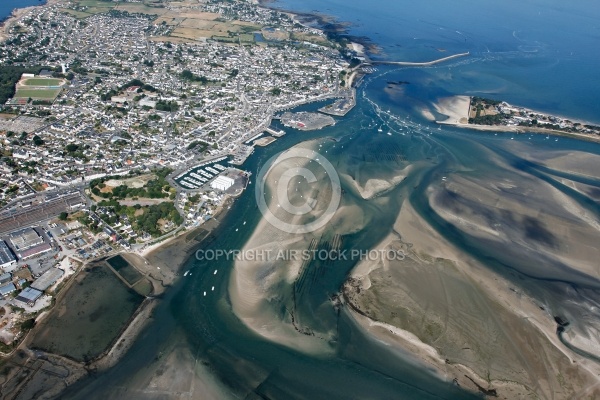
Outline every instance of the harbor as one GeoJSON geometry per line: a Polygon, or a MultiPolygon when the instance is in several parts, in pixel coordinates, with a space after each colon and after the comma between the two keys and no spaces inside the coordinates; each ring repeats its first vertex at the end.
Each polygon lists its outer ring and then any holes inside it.
{"type": "Polygon", "coordinates": [[[303,131],[307,131],[321,129],[328,126],[332,126],[336,123],[335,119],[330,116],[318,113],[302,112],[294,113],[290,112],[286,112],[279,117],[285,126],[294,128],[303,131]]]}

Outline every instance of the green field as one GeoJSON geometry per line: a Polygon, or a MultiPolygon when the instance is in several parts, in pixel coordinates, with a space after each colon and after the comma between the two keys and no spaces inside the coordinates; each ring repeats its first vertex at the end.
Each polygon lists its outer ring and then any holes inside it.
{"type": "Polygon", "coordinates": [[[118,3],[99,0],[79,0],[75,2],[78,6],[99,8],[110,9],[114,8],[118,3]]]}
{"type": "Polygon", "coordinates": [[[37,99],[52,100],[58,96],[60,92],[60,89],[17,89],[14,98],[28,98],[37,99]]]}
{"type": "Polygon", "coordinates": [[[60,79],[46,78],[31,78],[23,81],[22,84],[28,86],[57,86],[61,85],[62,81],[60,79]]]}
{"type": "Polygon", "coordinates": [[[63,12],[67,13],[78,19],[83,19],[93,15],[92,13],[84,12],[71,9],[60,8],[62,9],[59,9],[63,12]]]}

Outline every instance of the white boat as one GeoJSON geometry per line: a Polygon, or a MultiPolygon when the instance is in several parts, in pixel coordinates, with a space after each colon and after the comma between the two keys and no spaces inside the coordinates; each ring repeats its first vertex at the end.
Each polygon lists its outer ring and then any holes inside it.
{"type": "Polygon", "coordinates": [[[202,183],[192,178],[188,177],[186,179],[190,182],[198,187],[202,186],[202,183]]]}
{"type": "Polygon", "coordinates": [[[183,186],[188,188],[190,189],[194,189],[197,188],[187,182],[185,181],[180,181],[179,183],[183,186]]]}
{"type": "Polygon", "coordinates": [[[185,185],[187,187],[192,189],[196,189],[200,186],[198,186],[188,181],[184,180],[182,180],[181,183],[185,185]]]}

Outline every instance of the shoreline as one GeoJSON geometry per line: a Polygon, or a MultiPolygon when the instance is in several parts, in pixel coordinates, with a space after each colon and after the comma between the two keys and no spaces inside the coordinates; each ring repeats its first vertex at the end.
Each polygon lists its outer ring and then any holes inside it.
{"type": "MultiPolygon", "coordinates": [[[[341,297],[351,320],[371,338],[408,354],[409,358],[422,368],[432,370],[439,378],[472,391],[502,398],[514,398],[516,392],[535,390],[539,393],[553,393],[553,384],[532,388],[526,378],[515,380],[513,370],[495,370],[494,374],[486,377],[484,373],[487,365],[480,365],[478,360],[486,357],[485,346],[489,342],[460,335],[460,330],[450,331],[448,327],[442,329],[442,335],[458,334],[459,338],[467,338],[458,354],[440,340],[441,336],[432,341],[423,330],[407,328],[408,324],[397,326],[393,317],[388,320],[380,310],[389,302],[367,306],[363,297],[373,284],[377,285],[377,292],[390,294],[410,290],[416,296],[432,288],[428,285],[421,287],[418,281],[427,281],[431,277],[427,271],[435,267],[435,261],[447,260],[443,267],[444,271],[457,270],[456,274],[447,277],[459,277],[469,283],[472,291],[482,295],[472,295],[498,315],[489,319],[497,321],[501,333],[505,329],[521,332],[535,333],[536,341],[524,343],[510,339],[506,341],[506,353],[518,354],[519,350],[529,352],[543,351],[548,359],[532,365],[524,364],[530,377],[546,373],[542,366],[547,362],[560,363],[564,366],[578,364],[581,372],[580,386],[573,389],[583,392],[589,384],[597,384],[598,365],[571,351],[561,343],[556,331],[556,324],[550,312],[539,305],[537,301],[524,293],[513,290],[512,285],[502,277],[488,270],[475,260],[464,257],[460,251],[441,237],[409,206],[401,211],[396,222],[398,232],[402,232],[402,242],[411,244],[407,261],[415,264],[377,265],[359,264],[351,272],[341,290],[341,297]],[[395,275],[404,277],[404,284],[387,286],[381,281],[396,271],[412,270],[411,265],[420,265],[415,275],[395,275]],[[468,348],[478,349],[473,358],[462,352],[468,348]],[[421,268],[426,264],[430,268],[421,268]]],[[[443,285],[443,297],[440,301],[431,296],[431,305],[436,301],[449,302],[448,298],[460,299],[460,294],[452,295],[451,286],[443,285]]],[[[386,249],[398,238],[392,233],[375,248],[386,249]]],[[[404,304],[401,296],[392,300],[410,309],[410,302],[404,304]]],[[[482,321],[480,326],[486,326],[490,322],[482,321]]],[[[468,316],[468,308],[463,311],[468,316]]]]}
{"type": "Polygon", "coordinates": [[[58,4],[61,0],[40,0],[42,4],[30,5],[25,7],[19,8],[14,8],[11,13],[11,14],[0,20],[0,42],[4,42],[8,37],[8,31],[12,26],[15,23],[19,21],[27,14],[37,8],[43,8],[49,5],[58,4]]]}
{"type": "Polygon", "coordinates": [[[150,317],[154,309],[160,302],[160,298],[154,296],[161,296],[166,289],[174,284],[181,276],[181,272],[184,265],[196,251],[197,247],[201,245],[219,225],[215,218],[224,214],[229,210],[224,207],[233,205],[235,199],[226,198],[222,206],[210,220],[201,225],[186,230],[139,253],[135,252],[125,252],[117,253],[122,256],[137,270],[151,280],[154,289],[151,297],[147,297],[140,305],[113,344],[99,357],[91,362],[90,366],[101,370],[109,368],[117,364],[135,342],[138,336],[150,321],[150,317]],[[132,255],[139,257],[144,261],[147,268],[141,267],[131,260],[132,255]],[[161,290],[157,292],[154,287],[155,283],[161,285],[161,290]],[[201,240],[195,240],[203,232],[207,233],[201,240]],[[163,277],[159,278],[153,274],[159,274],[163,277]]]}
{"type": "MultiPolygon", "coordinates": [[[[181,278],[183,267],[194,254],[188,252],[203,245],[210,237],[212,232],[220,226],[219,218],[226,216],[229,209],[234,205],[238,196],[226,196],[210,220],[196,226],[185,228],[164,240],[133,252],[119,252],[115,254],[124,256],[133,255],[140,258],[142,271],[130,261],[131,265],[146,276],[150,276],[154,286],[155,281],[160,285],[163,292],[181,278]],[[202,232],[207,232],[203,238],[198,240],[202,232]]],[[[409,331],[370,318],[350,301],[346,301],[348,314],[359,328],[364,330],[370,338],[387,344],[394,350],[398,349],[416,360],[425,364],[440,374],[440,379],[447,379],[452,373],[457,384],[469,386],[469,381],[481,391],[489,383],[493,383],[495,390],[505,385],[511,387],[518,384],[508,381],[496,381],[486,382],[484,377],[480,376],[466,365],[448,362],[433,347],[419,340],[417,336],[409,331]]],[[[156,298],[146,298],[138,307],[115,340],[98,358],[82,366],[87,373],[102,371],[118,364],[138,338],[141,333],[152,321],[152,312],[161,300],[156,298]]],[[[435,121],[436,123],[475,130],[523,133],[545,133],[593,141],[600,141],[600,137],[587,137],[592,135],[569,133],[543,128],[529,128],[525,127],[474,125],[457,122],[435,121]]],[[[468,54],[464,53],[424,63],[372,61],[373,64],[416,65],[420,66],[429,65],[468,54]]],[[[545,335],[548,328],[545,319],[538,321],[534,319],[535,323],[539,323],[538,329],[545,335]]],[[[72,279],[60,294],[66,296],[72,286],[72,279]]],[[[39,6],[22,8],[24,12],[13,24],[23,17],[26,9],[39,6]]],[[[74,277],[86,267],[86,263],[72,276],[74,277]]],[[[60,3],[59,0],[51,0],[41,6],[45,6],[49,3],[60,3]]],[[[258,4],[262,6],[269,1],[259,0],[258,4]]],[[[347,278],[353,277],[354,269],[347,278]]],[[[347,295],[343,289],[344,301],[347,295]]],[[[4,39],[0,31],[0,41],[4,39]]],[[[315,102],[319,100],[311,100],[307,103],[315,102]]],[[[527,299],[533,303],[535,299],[527,299]]]]}
{"type": "MultiPolygon", "coordinates": [[[[441,99],[434,105],[435,110],[440,114],[447,116],[448,118],[444,120],[433,120],[437,125],[444,125],[479,131],[502,132],[520,134],[544,134],[558,136],[595,142],[600,142],[600,136],[591,134],[568,132],[553,129],[530,126],[508,125],[490,125],[472,124],[468,123],[472,96],[457,95],[441,99]]],[[[422,113],[427,119],[432,120],[432,115],[422,113]]],[[[536,112],[535,110],[525,109],[529,112],[536,112]]],[[[555,116],[552,114],[544,114],[546,115],[555,116]]],[[[574,121],[573,119],[567,118],[563,118],[574,121]]]]}
{"type": "MultiPolygon", "coordinates": [[[[591,135],[572,133],[565,132],[544,128],[509,126],[482,125],[453,123],[447,123],[444,125],[447,125],[465,129],[469,129],[479,131],[492,131],[504,133],[527,134],[529,133],[534,134],[546,134],[554,136],[559,136],[568,138],[577,139],[594,142],[600,142],[600,137],[591,135]]],[[[435,121],[436,123],[441,124],[443,123],[435,121]]]]}
{"type": "Polygon", "coordinates": [[[274,0],[255,0],[258,6],[266,9],[279,11],[294,17],[296,22],[308,28],[316,29],[307,23],[314,21],[317,28],[331,41],[344,47],[345,43],[341,43],[339,39],[346,39],[354,49],[359,48],[363,55],[367,56],[369,53],[373,54],[377,54],[381,51],[379,46],[373,42],[371,38],[363,36],[355,36],[348,33],[348,28],[351,24],[347,22],[340,22],[336,20],[336,17],[315,12],[310,12],[294,11],[283,8],[278,8],[272,5],[277,2],[274,0]]]}

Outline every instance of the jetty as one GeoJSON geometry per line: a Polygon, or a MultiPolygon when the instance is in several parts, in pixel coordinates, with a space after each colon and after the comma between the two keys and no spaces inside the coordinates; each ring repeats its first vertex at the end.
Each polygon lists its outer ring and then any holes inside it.
{"type": "Polygon", "coordinates": [[[375,64],[386,65],[411,66],[430,66],[438,64],[447,61],[463,57],[469,56],[471,52],[461,53],[452,55],[435,60],[430,61],[426,62],[416,62],[394,61],[385,61],[371,60],[365,63],[375,65],[375,64]]]}

